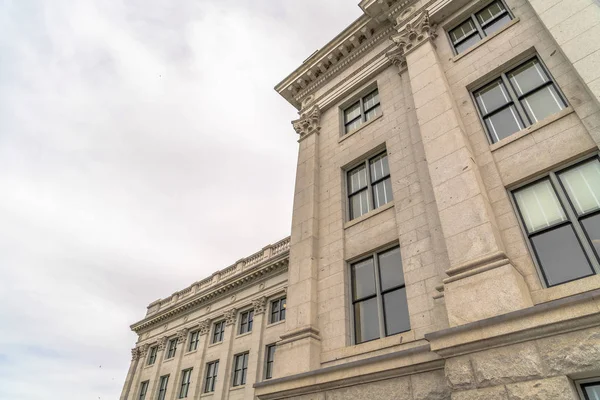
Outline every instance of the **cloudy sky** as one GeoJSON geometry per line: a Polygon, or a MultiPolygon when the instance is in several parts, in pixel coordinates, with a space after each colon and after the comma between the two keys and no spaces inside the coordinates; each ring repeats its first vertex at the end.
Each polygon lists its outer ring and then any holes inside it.
{"type": "Polygon", "coordinates": [[[354,0],[0,0],[0,399],[25,400],[118,399],[130,360],[130,350],[136,339],[127,326],[143,317],[146,304],[184,287],[289,234],[297,145],[290,121],[296,117],[295,111],[272,87],[310,55],[361,14],[354,0]]]}

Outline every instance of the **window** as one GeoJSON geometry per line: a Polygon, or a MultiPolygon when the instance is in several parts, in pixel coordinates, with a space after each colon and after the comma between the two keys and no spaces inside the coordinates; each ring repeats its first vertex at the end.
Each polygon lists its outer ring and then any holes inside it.
{"type": "Polygon", "coordinates": [[[154,346],[149,349],[149,353],[147,365],[152,365],[155,363],[157,355],[158,347],[156,346],[154,346]]]}
{"type": "Polygon", "coordinates": [[[224,334],[225,328],[225,321],[221,321],[214,324],[213,339],[212,343],[217,343],[223,341],[224,334]]]}
{"type": "Polygon", "coordinates": [[[176,337],[175,339],[171,339],[168,344],[166,359],[169,359],[174,357],[176,353],[178,340],[176,337]]]}
{"type": "Polygon", "coordinates": [[[600,381],[596,382],[594,382],[583,384],[581,385],[581,389],[584,395],[585,399],[586,400],[600,400],[600,381]]]}
{"type": "Polygon", "coordinates": [[[204,393],[214,392],[215,388],[219,364],[218,360],[207,364],[207,369],[205,381],[204,393]]]}
{"type": "Polygon", "coordinates": [[[354,314],[355,343],[361,343],[410,330],[410,326],[401,256],[399,246],[376,254],[351,265],[352,295],[354,314]]]}
{"type": "Polygon", "coordinates": [[[286,298],[282,298],[271,302],[271,311],[270,322],[273,323],[285,320],[286,304],[286,298]]]}
{"type": "Polygon", "coordinates": [[[141,383],[139,395],[138,400],[145,400],[149,384],[149,381],[145,381],[141,383]]]}
{"type": "Polygon", "coordinates": [[[456,54],[459,54],[484,38],[494,33],[511,21],[513,17],[502,0],[498,0],[491,3],[481,10],[471,15],[455,28],[449,31],[449,36],[453,47],[456,54]]]}
{"type": "Polygon", "coordinates": [[[266,346],[265,368],[265,379],[271,379],[273,375],[273,367],[276,345],[274,344],[266,346]]]}
{"type": "Polygon", "coordinates": [[[557,172],[551,172],[549,176],[512,192],[531,248],[534,254],[544,280],[549,287],[586,277],[599,271],[600,239],[600,161],[598,157],[557,172]]]}
{"type": "Polygon", "coordinates": [[[181,386],[179,394],[179,398],[187,398],[190,385],[192,369],[191,368],[183,371],[182,372],[182,379],[181,386]]]}
{"type": "Polygon", "coordinates": [[[242,334],[253,331],[252,330],[253,321],[253,317],[254,311],[252,310],[248,311],[241,314],[240,324],[240,328],[239,333],[242,334]]]}
{"type": "Polygon", "coordinates": [[[349,220],[355,219],[365,214],[371,210],[376,209],[392,200],[392,192],[390,174],[387,154],[383,152],[374,157],[366,160],[359,165],[348,172],[347,177],[349,213],[349,220]]]}
{"type": "Polygon", "coordinates": [[[375,90],[363,97],[343,111],[344,117],[345,134],[350,133],[359,127],[364,123],[369,121],[381,114],[381,108],[379,100],[378,89],[375,90]]]}
{"type": "Polygon", "coordinates": [[[538,58],[534,58],[507,73],[503,73],[498,79],[476,91],[473,95],[490,140],[495,143],[567,107],[566,103],[553,80],[538,58]]]}
{"type": "Polygon", "coordinates": [[[200,334],[199,336],[199,331],[195,331],[190,334],[190,340],[188,348],[188,351],[192,351],[196,350],[198,346],[199,340],[200,334]]]}
{"type": "Polygon", "coordinates": [[[157,400],[165,400],[166,396],[167,387],[169,378],[169,375],[160,376],[159,389],[157,400]]]}
{"type": "Polygon", "coordinates": [[[246,377],[248,362],[248,357],[249,353],[247,352],[242,354],[236,355],[234,358],[234,369],[233,382],[233,386],[238,386],[246,384],[246,377]]]}

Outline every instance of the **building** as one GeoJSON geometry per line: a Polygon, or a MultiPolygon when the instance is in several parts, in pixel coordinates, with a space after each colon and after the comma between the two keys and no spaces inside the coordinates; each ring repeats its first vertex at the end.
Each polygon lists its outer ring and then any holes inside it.
{"type": "Polygon", "coordinates": [[[600,399],[600,2],[589,0],[361,0],[363,15],[279,83],[275,89],[299,111],[300,118],[292,123],[300,138],[291,237],[148,307],[147,317],[131,327],[140,336],[121,399],[174,399],[179,398],[329,400],[339,399],[464,400],[600,399]]]}

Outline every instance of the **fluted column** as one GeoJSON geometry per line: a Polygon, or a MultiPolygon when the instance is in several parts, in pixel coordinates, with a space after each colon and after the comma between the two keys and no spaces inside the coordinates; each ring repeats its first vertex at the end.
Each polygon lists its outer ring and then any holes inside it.
{"type": "Polygon", "coordinates": [[[224,400],[228,398],[231,384],[231,369],[233,361],[232,346],[233,340],[235,333],[235,327],[237,316],[237,309],[233,308],[225,312],[226,325],[223,343],[221,345],[226,350],[220,352],[220,358],[218,375],[214,395],[214,399],[224,400]]]}
{"type": "Polygon", "coordinates": [[[451,266],[445,271],[450,277],[444,280],[444,293],[451,327],[521,309],[532,305],[529,292],[524,280],[504,253],[504,247],[481,176],[466,135],[441,63],[435,50],[434,43],[436,26],[431,25],[426,11],[417,18],[399,29],[398,34],[392,38],[406,60],[417,116],[442,229],[451,266]]]}
{"type": "Polygon", "coordinates": [[[254,314],[251,344],[249,352],[249,358],[247,374],[247,382],[250,382],[246,386],[244,395],[244,399],[254,399],[254,388],[251,382],[259,382],[262,378],[262,365],[264,346],[263,337],[265,326],[266,296],[265,298],[264,296],[253,300],[253,306],[254,314]]]}

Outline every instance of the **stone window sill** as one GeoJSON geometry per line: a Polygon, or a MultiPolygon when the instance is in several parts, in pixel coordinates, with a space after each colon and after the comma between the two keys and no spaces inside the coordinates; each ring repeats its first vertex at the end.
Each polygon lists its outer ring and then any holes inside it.
{"type": "Polygon", "coordinates": [[[536,123],[501,140],[500,141],[490,145],[490,151],[493,152],[536,131],[573,113],[574,111],[572,107],[568,106],[568,107],[555,114],[552,115],[543,120],[536,123]]]}
{"type": "Polygon", "coordinates": [[[340,143],[352,136],[356,134],[357,132],[361,131],[376,121],[377,121],[383,117],[383,113],[373,119],[365,123],[358,128],[351,132],[343,135],[338,141],[338,143],[340,143]]]}
{"type": "Polygon", "coordinates": [[[171,357],[171,358],[163,360],[163,364],[173,361],[175,358],[176,357],[171,357]]]}
{"type": "Polygon", "coordinates": [[[203,393],[200,395],[200,398],[211,397],[214,395],[214,390],[213,392],[203,393]]]}
{"type": "Polygon", "coordinates": [[[215,343],[213,343],[209,344],[208,347],[209,348],[217,346],[223,343],[223,340],[215,343]]]}
{"type": "Polygon", "coordinates": [[[285,323],[285,320],[281,320],[283,321],[274,322],[276,323],[271,323],[266,326],[266,328],[270,328],[285,323]]]}
{"type": "Polygon", "coordinates": [[[391,208],[395,206],[394,205],[393,200],[388,203],[374,210],[372,210],[365,214],[360,217],[354,219],[345,223],[344,225],[344,229],[347,229],[366,220],[391,208]]]}
{"type": "Polygon", "coordinates": [[[198,349],[194,349],[196,350],[189,351],[184,354],[184,356],[190,355],[195,353],[199,350],[198,349]]]}
{"type": "Polygon", "coordinates": [[[252,331],[248,331],[250,332],[246,332],[242,334],[238,334],[236,335],[236,339],[239,338],[245,337],[251,335],[252,333],[252,331]]]}
{"type": "Polygon", "coordinates": [[[245,385],[241,385],[239,386],[232,387],[231,386],[230,391],[233,391],[245,389],[245,385]]]}
{"type": "Polygon", "coordinates": [[[496,32],[491,35],[486,37],[468,49],[461,53],[456,55],[452,58],[452,62],[456,62],[485,44],[520,21],[520,18],[517,17],[496,32]]]}
{"type": "Polygon", "coordinates": [[[559,299],[598,289],[600,288],[600,275],[594,275],[580,279],[560,285],[555,286],[550,288],[546,288],[532,292],[532,300],[535,305],[548,302],[559,299]]]}
{"type": "Polygon", "coordinates": [[[395,335],[355,345],[348,346],[328,353],[323,359],[322,364],[336,362],[350,358],[364,356],[370,356],[375,352],[383,351],[397,346],[413,344],[419,341],[414,339],[414,332],[411,330],[395,335]]]}
{"type": "Polygon", "coordinates": [[[144,365],[144,369],[152,368],[156,363],[155,363],[148,365],[149,364],[144,365]]]}

